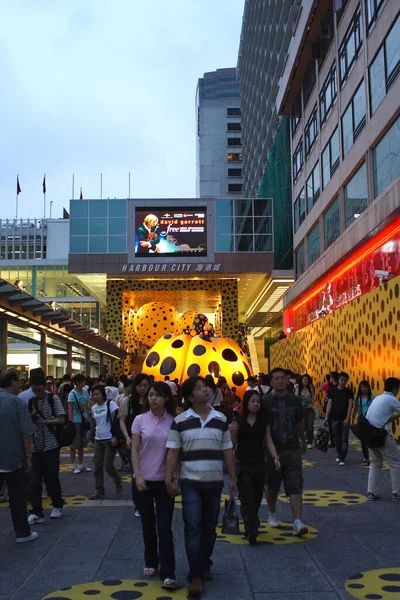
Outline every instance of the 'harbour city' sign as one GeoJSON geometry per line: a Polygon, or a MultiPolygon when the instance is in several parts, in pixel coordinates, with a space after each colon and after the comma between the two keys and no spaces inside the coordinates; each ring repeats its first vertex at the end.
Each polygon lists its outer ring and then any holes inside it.
{"type": "Polygon", "coordinates": [[[183,273],[220,272],[222,264],[210,263],[203,264],[197,263],[162,263],[156,264],[152,263],[140,264],[123,264],[121,268],[121,273],[183,273]]]}

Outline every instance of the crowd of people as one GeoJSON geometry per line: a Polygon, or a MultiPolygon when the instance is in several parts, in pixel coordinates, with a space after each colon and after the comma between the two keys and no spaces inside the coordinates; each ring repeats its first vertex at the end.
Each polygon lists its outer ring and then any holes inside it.
{"type": "MultiPolygon", "coordinates": [[[[0,377],[0,486],[8,497],[17,544],[32,541],[39,537],[30,525],[44,523],[42,488],[44,484],[52,504],[51,519],[62,518],[64,505],[60,480],[60,428],[73,430],[70,445],[71,474],[91,473],[93,469],[84,462],[85,447],[93,446],[94,499],[104,499],[105,493],[104,470],[114,482],[117,495],[122,491],[121,470],[132,472],[132,496],[136,516],[141,518],[145,551],[143,577],[150,578],[159,575],[164,589],[176,589],[175,560],[172,526],[175,496],[182,494],[185,546],[189,569],[189,595],[201,595],[205,582],[212,580],[212,559],[225,474],[229,475],[229,493],[238,492],[245,536],[250,545],[256,544],[259,531],[259,509],[266,489],[269,527],[280,528],[276,505],[282,482],[293,513],[293,536],[304,536],[309,530],[302,520],[303,471],[302,456],[314,445],[314,420],[319,414],[316,403],[317,393],[309,374],[299,375],[277,367],[268,376],[250,377],[242,399],[222,376],[216,382],[212,376],[189,378],[181,384],[167,376],[161,382],[143,373],[137,375],[92,379],[80,374],[56,382],[40,368],[31,370],[28,384],[22,392],[18,372],[10,369],[0,377]],[[120,458],[119,468],[114,464],[117,452],[120,458]],[[28,516],[27,507],[28,498],[32,507],[28,516]]],[[[388,425],[400,415],[400,380],[392,377],[385,381],[383,394],[374,397],[368,381],[361,381],[355,396],[346,373],[331,372],[318,390],[323,396],[322,410],[339,466],[346,466],[350,426],[358,420],[383,433],[380,445],[371,447],[364,440],[362,448],[365,465],[370,465],[367,492],[369,501],[377,500],[380,474],[384,458],[390,465],[393,501],[400,501],[400,455],[388,425]]]]}

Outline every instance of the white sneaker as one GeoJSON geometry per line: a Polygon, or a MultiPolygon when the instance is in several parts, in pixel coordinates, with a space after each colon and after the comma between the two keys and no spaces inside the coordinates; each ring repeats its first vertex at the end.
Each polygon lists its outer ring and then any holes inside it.
{"type": "Polygon", "coordinates": [[[71,473],[76,474],[80,473],[80,469],[78,465],[74,463],[74,464],[71,465],[71,473]]]}
{"type": "Polygon", "coordinates": [[[276,513],[269,513],[268,521],[268,525],[272,528],[280,528],[280,522],[276,515],[276,513]]]}
{"type": "Polygon", "coordinates": [[[44,523],[44,518],[39,516],[35,514],[30,514],[28,518],[28,524],[31,525],[35,524],[35,523],[39,524],[44,523]]]}
{"type": "Polygon", "coordinates": [[[341,459],[337,458],[335,459],[338,464],[340,461],[340,460],[341,459]]]}
{"type": "Polygon", "coordinates": [[[294,522],[293,529],[293,536],[297,536],[299,537],[304,535],[308,533],[308,529],[306,525],[299,519],[298,519],[294,522]]]}
{"type": "Polygon", "coordinates": [[[39,537],[37,532],[31,531],[31,533],[29,536],[25,537],[17,537],[16,539],[16,543],[24,543],[36,540],[39,537]]]}
{"type": "Polygon", "coordinates": [[[83,464],[78,466],[79,472],[92,472],[92,469],[89,467],[83,464]]]}
{"type": "Polygon", "coordinates": [[[52,513],[51,511],[50,518],[52,518],[57,519],[62,517],[62,509],[60,508],[53,508],[52,513]]]}
{"type": "Polygon", "coordinates": [[[339,466],[345,466],[345,462],[344,461],[340,461],[339,464],[339,466]]]}
{"type": "Polygon", "coordinates": [[[310,442],[308,445],[307,443],[307,448],[310,449],[314,448],[313,447],[313,446],[310,442]]]}
{"type": "Polygon", "coordinates": [[[135,510],[135,514],[134,512],[135,517],[140,518],[141,518],[141,514],[140,514],[139,510],[135,510]]]}

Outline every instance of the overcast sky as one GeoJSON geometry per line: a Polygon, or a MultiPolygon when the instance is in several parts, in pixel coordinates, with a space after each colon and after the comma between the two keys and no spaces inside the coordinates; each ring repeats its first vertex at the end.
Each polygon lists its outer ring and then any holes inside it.
{"type": "Polygon", "coordinates": [[[62,217],[62,206],[68,207],[72,192],[72,173],[75,173],[75,198],[79,197],[80,186],[86,199],[100,196],[100,173],[103,172],[103,197],[128,197],[128,173],[131,172],[131,197],[195,197],[195,95],[197,80],[204,72],[236,65],[244,0],[44,0],[0,0],[0,123],[0,218],[13,218],[15,214],[16,177],[18,172],[22,192],[19,197],[19,218],[43,217],[42,179],[45,172],[47,184],[47,217],[49,213],[49,201],[54,200],[52,217],[62,217]]]}

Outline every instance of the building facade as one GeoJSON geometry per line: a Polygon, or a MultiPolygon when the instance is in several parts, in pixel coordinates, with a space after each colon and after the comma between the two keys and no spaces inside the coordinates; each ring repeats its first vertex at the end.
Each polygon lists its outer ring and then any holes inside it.
{"type": "Polygon", "coordinates": [[[393,334],[398,322],[400,259],[400,25],[399,6],[397,0],[346,0],[337,12],[335,2],[303,0],[300,14],[279,85],[277,104],[279,114],[292,117],[292,190],[296,281],[284,298],[284,320],[289,339],[277,344],[273,350],[276,360],[294,360],[292,367],[302,372],[310,368],[317,380],[334,368],[349,370],[356,382],[372,374],[376,392],[382,390],[382,379],[397,372],[400,365],[400,347],[393,334]],[[340,345],[332,334],[334,330],[345,343],[340,345]],[[344,345],[351,349],[351,357],[344,351],[344,345]]]}
{"type": "Polygon", "coordinates": [[[237,80],[235,68],[226,68],[204,74],[198,81],[196,96],[196,192],[198,197],[214,197],[227,198],[241,195],[242,189],[242,155],[240,95],[239,84],[237,80]]]}

